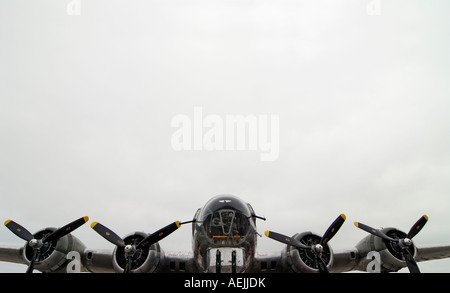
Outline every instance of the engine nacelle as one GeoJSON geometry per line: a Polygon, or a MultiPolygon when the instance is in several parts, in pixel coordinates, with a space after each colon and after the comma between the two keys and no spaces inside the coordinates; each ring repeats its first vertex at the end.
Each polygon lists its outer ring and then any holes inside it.
{"type": "MultiPolygon", "coordinates": [[[[298,249],[292,246],[288,245],[283,251],[283,257],[294,272],[299,273],[319,273],[318,267],[316,262],[316,258],[313,252],[309,249],[298,249]]],[[[301,233],[297,233],[292,237],[297,240],[301,243],[309,246],[310,245],[318,244],[321,240],[322,237],[311,232],[305,232],[301,233]]],[[[327,265],[328,270],[332,267],[334,259],[333,252],[329,244],[323,245],[322,258],[327,265]]]]}
{"type": "MultiPolygon", "coordinates": [[[[404,260],[401,252],[402,250],[398,243],[388,241],[370,234],[364,238],[356,245],[360,258],[358,265],[358,270],[367,271],[367,267],[372,260],[372,258],[367,258],[367,255],[371,252],[378,252],[380,257],[380,272],[395,272],[404,267],[406,267],[406,263],[404,260]]],[[[398,238],[402,239],[406,237],[406,233],[395,228],[390,227],[381,229],[381,231],[391,238],[398,238]]],[[[413,244],[407,248],[413,257],[416,255],[417,250],[414,244],[413,244]]]]}
{"type": "MultiPolygon", "coordinates": [[[[71,252],[77,252],[81,258],[86,247],[80,240],[71,234],[68,234],[58,239],[58,240],[47,242],[41,247],[39,257],[36,259],[34,268],[42,272],[48,273],[49,272],[66,272],[66,265],[73,259],[67,259],[67,255],[71,252]]],[[[57,228],[49,227],[39,231],[34,234],[34,239],[41,239],[45,236],[48,235],[57,230],[57,228]]],[[[33,250],[28,243],[24,246],[23,254],[24,260],[29,264],[33,256],[33,250]]]]}
{"type": "MultiPolygon", "coordinates": [[[[131,268],[130,273],[150,273],[154,272],[160,263],[161,260],[164,256],[162,251],[160,248],[159,243],[154,243],[156,244],[151,245],[149,249],[137,249],[135,253],[131,257],[131,268]]],[[[113,254],[113,266],[115,271],[119,273],[123,273],[127,263],[127,257],[126,259],[125,249],[121,247],[115,247],[113,254]]],[[[131,244],[136,245],[149,235],[143,232],[136,232],[126,236],[124,239],[125,245],[131,244]]]]}

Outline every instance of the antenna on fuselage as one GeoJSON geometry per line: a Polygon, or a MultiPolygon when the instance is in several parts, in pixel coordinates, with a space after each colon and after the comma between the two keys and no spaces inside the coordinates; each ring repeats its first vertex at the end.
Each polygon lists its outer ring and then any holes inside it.
{"type": "Polygon", "coordinates": [[[256,218],[260,219],[264,221],[266,221],[266,218],[264,217],[258,216],[254,214],[251,214],[251,216],[247,218],[256,218]]]}
{"type": "MultiPolygon", "coordinates": [[[[252,213],[250,217],[249,217],[246,219],[255,218],[260,219],[264,221],[266,221],[266,218],[264,217],[258,216],[253,213],[252,213]]],[[[256,229],[254,229],[256,234],[261,237],[263,236],[259,233],[258,232],[256,229]]]]}

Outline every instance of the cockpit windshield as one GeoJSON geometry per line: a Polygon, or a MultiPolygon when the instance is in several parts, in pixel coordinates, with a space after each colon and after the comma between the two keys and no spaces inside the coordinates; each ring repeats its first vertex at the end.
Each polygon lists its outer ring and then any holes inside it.
{"type": "Polygon", "coordinates": [[[212,199],[207,203],[203,209],[201,217],[203,226],[208,237],[214,239],[237,239],[244,238],[248,233],[250,228],[251,214],[248,206],[239,199],[233,196],[220,196],[212,199]]]}

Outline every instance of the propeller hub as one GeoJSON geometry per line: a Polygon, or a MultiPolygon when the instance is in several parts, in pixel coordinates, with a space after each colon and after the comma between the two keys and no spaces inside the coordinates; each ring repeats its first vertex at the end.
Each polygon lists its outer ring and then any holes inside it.
{"type": "Polygon", "coordinates": [[[317,245],[313,245],[312,248],[313,252],[317,255],[321,255],[323,251],[323,246],[320,244],[315,244],[317,245]]]}
{"type": "Polygon", "coordinates": [[[130,256],[134,255],[134,254],[136,251],[136,247],[133,245],[126,245],[124,249],[124,250],[126,254],[126,255],[130,256]]]}
{"type": "Polygon", "coordinates": [[[30,244],[28,245],[34,249],[38,249],[42,247],[43,246],[43,242],[39,239],[31,239],[28,243],[30,244]]]}
{"type": "Polygon", "coordinates": [[[405,248],[411,246],[413,244],[412,240],[408,238],[405,238],[399,242],[400,244],[400,246],[405,247],[405,248]]]}

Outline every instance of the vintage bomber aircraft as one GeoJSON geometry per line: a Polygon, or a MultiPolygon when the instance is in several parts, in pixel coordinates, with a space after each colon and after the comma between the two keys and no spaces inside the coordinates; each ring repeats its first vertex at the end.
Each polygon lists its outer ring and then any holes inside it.
{"type": "Polygon", "coordinates": [[[420,273],[417,262],[450,257],[450,246],[419,248],[412,241],[428,220],[427,216],[420,217],[407,234],[395,228],[375,229],[361,223],[354,222],[357,227],[369,233],[354,248],[344,251],[334,252],[328,243],[346,220],[345,214],[339,215],[322,236],[309,232],[298,233],[291,237],[270,231],[265,232],[265,236],[288,245],[280,252],[268,254],[259,254],[255,251],[258,234],[256,227],[256,219],[265,219],[256,215],[251,205],[232,195],[220,195],[209,200],[203,208],[198,209],[192,221],[184,222],[174,222],[151,234],[136,232],[122,238],[100,223],[93,222],[90,227],[117,247],[112,251],[87,249],[81,241],[70,233],[87,222],[89,217],[83,217],[61,228],[45,228],[33,234],[12,220],[7,220],[4,225],[27,243],[21,248],[0,247],[0,261],[28,264],[27,272],[31,272],[35,269],[44,272],[64,272],[71,259],[68,255],[77,251],[81,257],[81,271],[130,273],[175,272],[207,272],[216,273],[237,272],[259,272],[276,273],[281,272],[314,273],[341,272],[356,270],[364,271],[372,259],[366,257],[371,251],[379,252],[380,272],[394,272],[406,266],[413,273],[420,273]],[[171,253],[164,253],[158,242],[183,225],[192,222],[193,252],[187,254],[171,253]]]}

